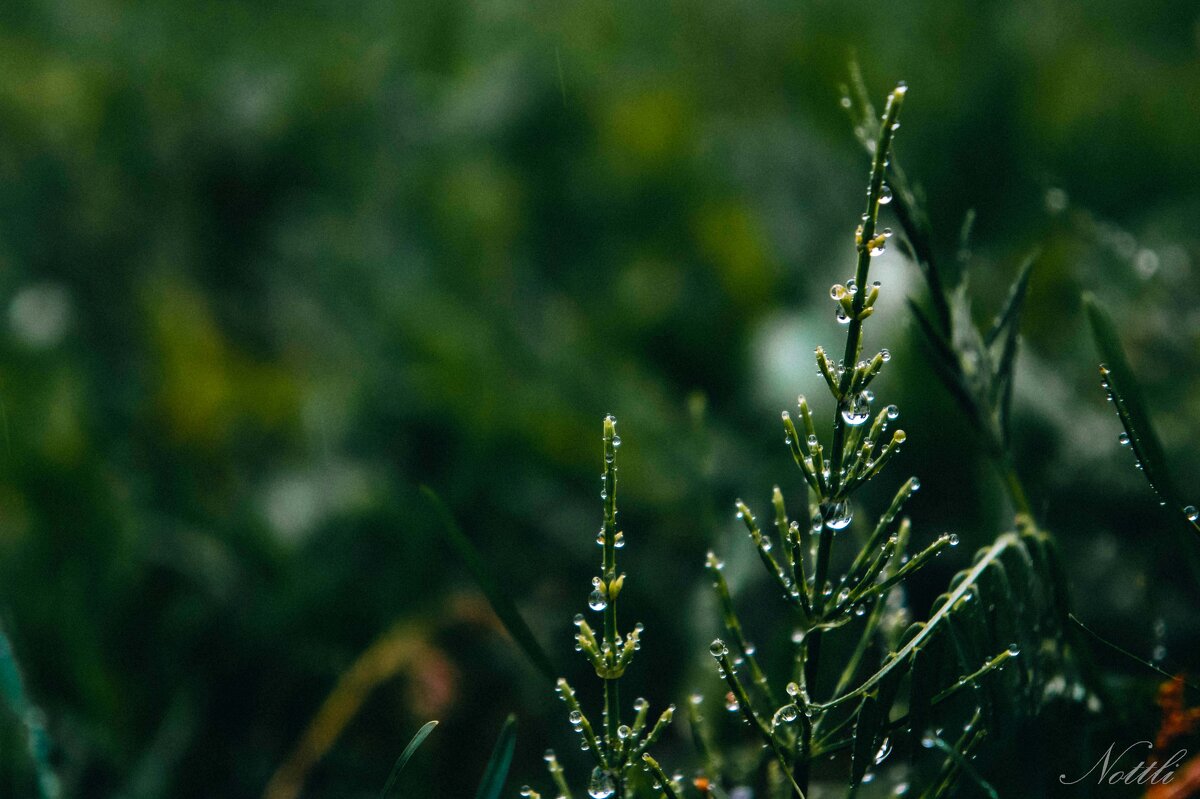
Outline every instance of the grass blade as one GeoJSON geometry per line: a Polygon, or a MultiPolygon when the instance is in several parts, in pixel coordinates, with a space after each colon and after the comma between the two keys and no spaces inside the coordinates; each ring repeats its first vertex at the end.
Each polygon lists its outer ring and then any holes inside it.
{"type": "Polygon", "coordinates": [[[380,795],[380,799],[385,799],[391,794],[400,774],[415,752],[437,725],[438,721],[434,720],[428,722],[420,728],[410,741],[397,760],[380,795]]]}
{"type": "Polygon", "coordinates": [[[1030,276],[1036,259],[1036,252],[1026,258],[1011,289],[1005,305],[995,319],[985,338],[985,343],[989,347],[995,343],[1010,325],[1016,325],[1028,288],[1030,276]]]}
{"type": "Polygon", "coordinates": [[[1139,385],[1124,352],[1112,317],[1091,292],[1084,295],[1084,305],[1097,351],[1104,362],[1101,367],[1105,386],[1116,410],[1138,463],[1148,483],[1159,499],[1182,513],[1193,531],[1200,535],[1200,524],[1185,511],[1170,477],[1162,445],[1155,431],[1139,385]]]}
{"type": "Polygon", "coordinates": [[[50,764],[50,741],[39,712],[29,702],[11,644],[6,634],[0,629],[0,697],[24,728],[29,752],[37,775],[38,794],[41,799],[56,799],[60,794],[59,781],[50,764]]]}
{"type": "Polygon", "coordinates": [[[511,597],[504,591],[480,552],[458,526],[449,510],[436,493],[425,485],[419,489],[434,511],[445,537],[463,561],[481,588],[498,617],[514,640],[533,664],[552,685],[556,682],[558,673],[550,659],[517,609],[511,597]]]}
{"type": "Polygon", "coordinates": [[[861,783],[869,767],[874,764],[876,745],[885,722],[885,711],[881,708],[877,693],[872,692],[864,695],[857,717],[852,748],[850,787],[855,788],[861,783]]]}
{"type": "Polygon", "coordinates": [[[476,799],[499,799],[505,783],[513,756],[516,740],[516,716],[510,714],[506,720],[485,770],[476,795],[476,799]]]}

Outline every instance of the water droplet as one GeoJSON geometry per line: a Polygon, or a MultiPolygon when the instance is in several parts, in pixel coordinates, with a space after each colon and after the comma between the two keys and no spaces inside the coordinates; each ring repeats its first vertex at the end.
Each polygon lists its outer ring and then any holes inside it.
{"type": "Polygon", "coordinates": [[[848,324],[850,320],[849,316],[844,309],[839,306],[835,317],[837,322],[840,324],[848,324]]]}
{"type": "Polygon", "coordinates": [[[614,436],[612,440],[612,446],[615,448],[620,448],[622,441],[619,436],[614,436]]]}
{"type": "Polygon", "coordinates": [[[913,476],[910,481],[910,489],[913,493],[919,491],[921,487],[921,483],[919,479],[913,476]]]}
{"type": "Polygon", "coordinates": [[[841,284],[832,284],[830,291],[830,295],[833,300],[839,301],[846,296],[846,287],[841,284]]]}
{"type": "MultiPolygon", "coordinates": [[[[891,358],[890,350],[884,348],[879,353],[881,361],[885,362],[889,362],[891,358]]],[[[888,406],[891,407],[896,407],[894,406],[888,406]]]]}
{"type": "Polygon", "coordinates": [[[732,692],[727,692],[725,699],[725,707],[728,712],[736,712],[741,708],[737,698],[732,692]]]}
{"type": "Polygon", "coordinates": [[[852,522],[852,511],[847,500],[841,500],[826,506],[823,516],[825,526],[832,530],[840,530],[845,528],[852,522]]]}
{"type": "Polygon", "coordinates": [[[1009,656],[1014,657],[1018,656],[1020,653],[1020,648],[1018,644],[1014,643],[1008,647],[1007,652],[1009,656]]]}
{"type": "Polygon", "coordinates": [[[881,187],[878,199],[879,205],[887,205],[893,200],[893,193],[891,189],[887,184],[883,184],[881,187]]]}
{"type": "Polygon", "coordinates": [[[628,738],[631,733],[631,729],[626,725],[621,725],[617,730],[617,736],[620,740],[624,740],[628,738]]]}
{"type": "Polygon", "coordinates": [[[847,109],[851,108],[852,104],[851,98],[848,96],[843,96],[840,101],[841,107],[847,109]]]}
{"type": "Polygon", "coordinates": [[[1200,518],[1200,513],[1195,506],[1189,505],[1184,508],[1183,511],[1188,521],[1196,522],[1200,518]]]}
{"type": "Polygon", "coordinates": [[[863,391],[851,397],[842,407],[841,414],[844,421],[851,426],[858,426],[866,422],[870,414],[870,407],[872,395],[868,392],[863,391]]]}
{"type": "Polygon", "coordinates": [[[893,748],[889,738],[885,737],[882,742],[879,749],[875,755],[874,762],[877,765],[881,764],[892,753],[893,748]]]}
{"type": "Polygon", "coordinates": [[[891,420],[896,419],[899,415],[899,410],[897,406],[893,404],[887,406],[886,411],[886,417],[891,420]]]}
{"type": "Polygon", "coordinates": [[[1119,434],[1118,439],[1119,443],[1123,446],[1128,446],[1132,443],[1130,437],[1127,433],[1123,432],[1119,434]]]}
{"type": "Polygon", "coordinates": [[[709,648],[710,654],[715,658],[719,658],[728,654],[728,648],[720,638],[714,639],[709,648]]]}
{"type": "Polygon", "coordinates": [[[568,717],[569,722],[574,726],[578,726],[582,724],[583,716],[580,710],[572,710],[568,717]]]}
{"type": "Polygon", "coordinates": [[[606,609],[608,604],[606,596],[599,589],[595,589],[588,597],[588,607],[594,611],[602,611],[606,609]]]}
{"type": "Polygon", "coordinates": [[[615,793],[615,787],[613,779],[611,775],[597,766],[593,770],[587,789],[588,794],[594,799],[606,799],[615,793]]]}
{"type": "Polygon", "coordinates": [[[795,704],[789,704],[782,707],[779,711],[779,718],[785,722],[794,722],[799,716],[799,710],[795,704]]]}
{"type": "Polygon", "coordinates": [[[959,543],[959,537],[955,534],[950,534],[947,539],[948,542],[951,547],[957,546],[959,543]]]}

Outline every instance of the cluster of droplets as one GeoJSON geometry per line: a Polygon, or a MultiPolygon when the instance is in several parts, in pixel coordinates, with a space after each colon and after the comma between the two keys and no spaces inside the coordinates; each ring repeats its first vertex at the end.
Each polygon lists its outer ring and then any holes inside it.
{"type": "Polygon", "coordinates": [[[605,585],[600,577],[593,577],[592,581],[593,589],[588,598],[588,605],[591,610],[598,612],[605,610],[608,605],[607,591],[605,585]]]}
{"type": "MultiPolygon", "coordinates": [[[[625,538],[623,532],[619,531],[615,535],[613,545],[616,549],[622,549],[625,545],[625,538]]],[[[603,547],[606,543],[606,537],[605,530],[602,526],[597,535],[596,542],[598,546],[603,547]]]]}

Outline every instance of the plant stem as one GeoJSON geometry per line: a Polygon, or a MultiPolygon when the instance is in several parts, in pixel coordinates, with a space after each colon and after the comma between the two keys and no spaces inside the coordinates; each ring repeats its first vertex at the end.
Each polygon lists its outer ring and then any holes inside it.
{"type": "Polygon", "coordinates": [[[840,378],[838,406],[835,410],[835,427],[830,466],[830,497],[836,498],[842,486],[841,470],[846,432],[844,419],[841,413],[843,403],[848,401],[855,365],[862,342],[863,311],[868,290],[867,283],[871,258],[871,240],[875,238],[879,204],[894,128],[907,89],[902,83],[889,96],[874,154],[867,197],[867,205],[858,242],[858,258],[855,279],[857,290],[853,296],[847,339],[842,364],[845,368],[840,378]]]}
{"type": "MultiPolygon", "coordinates": [[[[615,430],[615,418],[610,415],[605,418],[603,431],[604,471],[604,517],[602,574],[603,590],[607,603],[604,610],[604,640],[607,650],[606,657],[615,657],[617,652],[617,632],[616,593],[612,589],[617,578],[616,565],[616,538],[618,534],[616,518],[616,478],[615,451],[619,443],[615,430]]],[[[619,687],[616,679],[604,679],[604,721],[606,745],[611,751],[618,741],[617,731],[619,724],[619,687]]]]}
{"type": "MultiPolygon", "coordinates": [[[[842,412],[849,400],[855,373],[855,366],[862,344],[862,333],[872,250],[871,242],[875,238],[879,207],[894,129],[907,88],[902,83],[889,95],[873,157],[865,211],[857,244],[858,256],[855,277],[856,290],[853,295],[849,324],[834,412],[834,435],[829,465],[828,494],[821,506],[821,520],[823,528],[828,514],[833,513],[832,502],[842,498],[846,486],[842,473],[847,436],[847,424],[842,412]]],[[[833,529],[823,529],[820,533],[814,573],[813,600],[815,621],[822,621],[829,608],[828,598],[824,594],[834,533],[833,529]]],[[[806,635],[807,652],[804,667],[806,689],[811,693],[815,690],[820,664],[822,629],[811,626],[806,635]]],[[[801,750],[804,756],[798,760],[794,773],[795,782],[805,794],[809,786],[812,734],[812,725],[807,725],[802,733],[801,750]]]]}

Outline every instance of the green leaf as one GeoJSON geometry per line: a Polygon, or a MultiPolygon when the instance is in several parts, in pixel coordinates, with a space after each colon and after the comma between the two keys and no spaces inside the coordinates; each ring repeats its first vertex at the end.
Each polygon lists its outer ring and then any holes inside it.
{"type": "Polygon", "coordinates": [[[1027,259],[1011,289],[1008,300],[985,337],[985,344],[990,348],[999,348],[999,352],[994,354],[995,370],[992,387],[992,400],[998,415],[1002,446],[1007,450],[1009,442],[1009,423],[1013,393],[1020,313],[1028,289],[1029,281],[1036,255],[1031,255],[1027,259]]]}
{"type": "MultiPolygon", "coordinates": [[[[1101,366],[1104,383],[1139,464],[1151,488],[1162,501],[1179,511],[1191,531],[1200,535],[1200,522],[1190,517],[1176,491],[1168,470],[1163,448],[1156,434],[1139,385],[1122,348],[1112,317],[1091,293],[1084,293],[1084,304],[1097,350],[1104,361],[1101,366]]],[[[1195,569],[1194,554],[1190,561],[1195,569]]]]}
{"type": "Polygon", "coordinates": [[[41,799],[56,799],[60,794],[60,783],[50,763],[51,744],[39,711],[29,701],[11,643],[4,632],[0,629],[0,697],[24,728],[28,750],[37,776],[38,794],[41,799]]]}
{"type": "Polygon", "coordinates": [[[440,523],[440,527],[447,540],[458,554],[481,588],[498,617],[514,640],[534,665],[552,685],[556,682],[558,672],[517,609],[515,604],[476,547],[457,525],[451,513],[435,492],[426,486],[421,486],[421,492],[432,508],[440,523]]]}
{"type": "Polygon", "coordinates": [[[1009,328],[1017,327],[1019,315],[1028,289],[1031,272],[1036,260],[1037,253],[1027,256],[1010,290],[1009,295],[1004,306],[995,319],[985,338],[985,342],[990,348],[1009,328]]]}
{"type": "Polygon", "coordinates": [[[855,787],[861,782],[868,768],[873,764],[876,751],[876,743],[879,738],[885,715],[876,692],[870,692],[864,696],[858,712],[854,735],[851,763],[850,786],[855,787]]]}
{"type": "Polygon", "coordinates": [[[438,721],[434,720],[428,722],[420,728],[410,741],[397,760],[391,771],[383,789],[380,794],[380,799],[386,799],[392,791],[401,773],[415,752],[437,725],[438,721]]]}
{"type": "Polygon", "coordinates": [[[908,302],[911,311],[933,355],[933,365],[940,379],[970,419],[977,424],[983,424],[976,401],[963,381],[957,356],[945,336],[936,329],[924,310],[910,298],[908,302]]]}
{"type": "Polygon", "coordinates": [[[513,756],[516,740],[516,716],[510,714],[506,720],[495,745],[476,794],[476,799],[499,799],[506,781],[513,756]]]}
{"type": "Polygon", "coordinates": [[[1105,377],[1112,400],[1135,454],[1152,489],[1165,501],[1174,501],[1174,491],[1170,484],[1162,446],[1155,432],[1138,383],[1124,352],[1112,317],[1092,294],[1084,293],[1084,305],[1096,348],[1103,361],[1102,369],[1107,371],[1105,377]]]}

